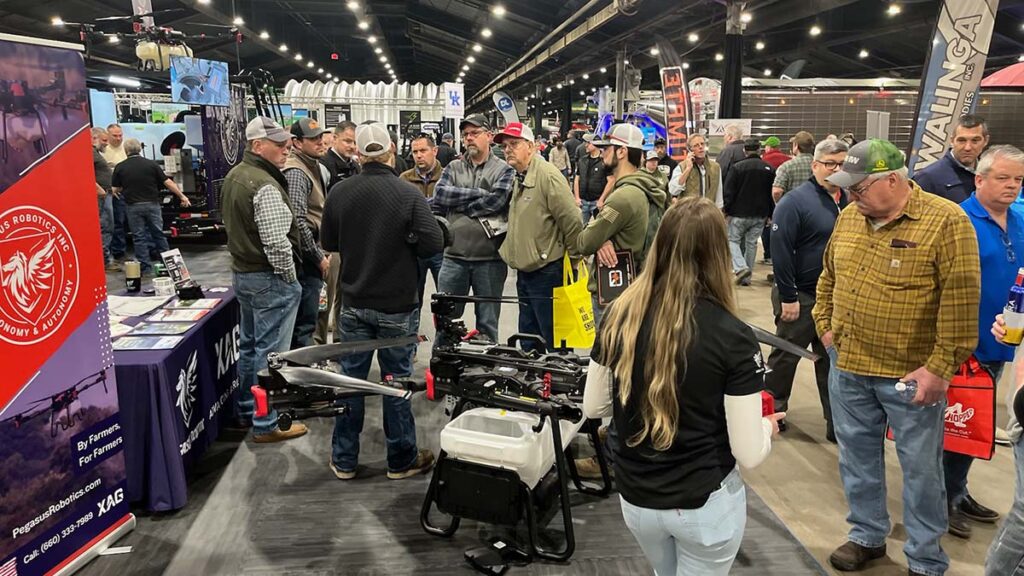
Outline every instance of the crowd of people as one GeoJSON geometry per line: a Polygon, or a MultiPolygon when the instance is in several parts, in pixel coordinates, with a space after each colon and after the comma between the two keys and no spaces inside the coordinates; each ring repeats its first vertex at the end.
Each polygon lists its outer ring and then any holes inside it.
{"type": "MultiPolygon", "coordinates": [[[[522,346],[542,352],[557,344],[553,332],[552,291],[563,284],[563,257],[585,262],[595,273],[629,254],[637,272],[618,299],[605,305],[591,285],[598,328],[583,405],[587,417],[611,419],[603,441],[612,462],[625,522],[658,574],[727,574],[738,552],[746,519],[744,486],[738,467],[755,467],[770,454],[772,437],[784,431],[798,358],[775,349],[765,362],[752,330],[738,318],[737,299],[752,282],[759,238],[768,265],[777,337],[817,353],[814,369],[828,441],[838,445],[840,477],[850,510],[848,540],[833,552],[829,562],[840,571],[857,571],[884,555],[891,526],[885,503],[884,436],[890,426],[903,472],[905,545],[909,574],[942,575],[949,567],[941,536],[971,537],[971,522],[998,522],[1000,515],[974,499],[966,487],[972,458],[942,450],[946,391],[955,372],[972,354],[997,380],[1015,350],[1003,343],[1002,305],[1024,255],[1024,212],[1016,205],[1024,178],[1024,153],[1010,145],[989,146],[987,124],[977,115],[960,117],[946,157],[909,177],[904,154],[888,141],[793,134],[787,155],[779,138],[747,139],[739,124],[727,127],[723,152],[710,158],[705,135],[690,134],[684,150],[671,150],[659,139],[650,151],[638,127],[617,123],[601,136],[573,133],[542,150],[530,126],[512,122],[499,129],[477,113],[459,123],[463,153],[455,152],[452,134],[413,138],[411,168],[399,170],[395,139],[382,124],[342,122],[330,132],[306,117],[287,129],[262,116],[247,124],[245,158],[225,179],[221,205],[240,310],[240,409],[257,442],[278,442],[304,435],[305,425],[278,430],[275,414],[254,418],[250,386],[270,353],[317,342],[380,339],[417,334],[428,275],[439,293],[499,297],[512,268],[519,298],[518,331],[543,337],[522,346]],[[774,396],[776,412],[762,415],[762,390],[774,396]],[[917,385],[911,398],[897,391],[897,381],[917,385]]],[[[101,213],[115,236],[119,197],[139,249],[148,246],[149,187],[167,176],[140,161],[136,149],[115,128],[94,132],[101,213]],[[115,167],[109,183],[99,169],[104,160],[115,167]]],[[[435,456],[417,445],[415,421],[408,399],[383,398],[388,479],[406,478],[430,470],[435,456]]],[[[335,423],[329,469],[341,480],[357,480],[364,402],[357,397],[335,423]]],[[[1019,476],[1015,504],[990,550],[985,574],[1011,575],[1024,559],[1024,490],[1019,476]]],[[[410,375],[416,346],[376,351],[382,378],[410,375]]],[[[472,323],[480,338],[499,342],[500,303],[477,302],[472,323]]],[[[374,353],[357,353],[340,360],[342,373],[366,378],[374,353]]],[[[1024,466],[1019,424],[1013,419],[1002,434],[1015,446],[1019,472],[1024,466]]],[[[596,460],[579,459],[575,467],[584,478],[598,474],[596,460]]],[[[105,259],[117,258],[124,245],[105,240],[105,259]]]]}

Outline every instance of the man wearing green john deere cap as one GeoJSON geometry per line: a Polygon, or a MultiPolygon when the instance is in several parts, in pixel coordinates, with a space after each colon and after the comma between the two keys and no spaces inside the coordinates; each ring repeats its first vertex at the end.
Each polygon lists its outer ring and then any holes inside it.
{"type": "Polygon", "coordinates": [[[840,451],[840,474],[850,509],[848,542],[833,552],[829,562],[840,571],[860,570],[870,561],[884,556],[891,526],[885,506],[884,432],[887,424],[892,428],[903,473],[905,545],[910,574],[942,575],[950,563],[939,542],[949,523],[942,469],[944,411],[949,380],[976,346],[980,279],[978,247],[974,229],[965,212],[952,202],[927,193],[908,178],[902,153],[888,141],[871,139],[851,147],[841,170],[826,179],[848,192],[852,206],[841,212],[825,252],[813,315],[818,334],[829,353],[831,364],[829,388],[835,431],[840,451]],[[916,382],[916,393],[905,398],[896,388],[896,382],[916,382]]]}

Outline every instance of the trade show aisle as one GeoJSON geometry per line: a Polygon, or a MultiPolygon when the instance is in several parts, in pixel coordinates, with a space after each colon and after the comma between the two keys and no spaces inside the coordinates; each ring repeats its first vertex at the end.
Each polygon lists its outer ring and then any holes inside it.
{"type": "MultiPolygon", "coordinates": [[[[418,517],[428,477],[397,481],[386,480],[379,399],[370,399],[364,428],[360,477],[352,482],[337,481],[328,468],[331,422],[310,420],[311,434],[283,444],[261,445],[223,438],[210,449],[191,482],[188,507],[173,515],[141,516],[138,528],[120,543],[136,547],[131,554],[99,558],[82,572],[88,575],[177,574],[363,574],[473,573],[462,560],[462,552],[495,533],[491,527],[466,521],[451,541],[426,535],[419,526],[418,517]]],[[[846,507],[838,477],[836,447],[826,442],[810,365],[801,362],[788,415],[789,430],[774,443],[772,455],[761,467],[743,474],[749,486],[746,536],[731,574],[824,574],[819,566],[846,535],[846,507]]],[[[570,566],[540,563],[513,569],[512,574],[649,574],[644,557],[622,521],[617,496],[603,500],[572,493],[577,547],[570,566]]],[[[1008,449],[1000,447],[991,463],[979,462],[972,471],[971,486],[981,501],[1004,513],[1009,508],[1013,487],[1013,461],[1008,449]]],[[[887,560],[862,574],[881,576],[905,574],[899,469],[892,446],[887,449],[888,495],[894,528],[887,560]]],[[[943,544],[953,560],[950,575],[978,576],[995,528],[976,524],[972,541],[944,537],[943,544]]],[[[739,289],[741,316],[765,328],[772,328],[766,267],[758,266],[752,287],[739,289]]],[[[207,286],[226,284],[228,267],[226,251],[187,252],[190,271],[207,286]]],[[[413,401],[421,445],[438,451],[438,432],[445,420],[440,407],[419,395],[413,401]]],[[[512,333],[516,309],[507,305],[502,312],[502,333],[512,333]]],[[[421,373],[429,359],[429,342],[420,349],[415,368],[421,373]]],[[[514,276],[510,275],[505,293],[514,294],[514,276]]],[[[111,275],[111,290],[120,286],[121,278],[111,275]]],[[[422,324],[431,336],[430,322],[425,313],[422,324]]]]}

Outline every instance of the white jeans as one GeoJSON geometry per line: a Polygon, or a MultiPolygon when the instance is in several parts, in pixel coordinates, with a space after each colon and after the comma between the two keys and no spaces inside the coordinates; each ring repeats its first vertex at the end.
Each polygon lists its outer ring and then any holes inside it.
{"type": "Polygon", "coordinates": [[[737,554],[744,534],[746,519],[746,506],[745,487],[737,467],[723,481],[720,488],[711,494],[705,505],[697,509],[651,509],[634,506],[620,496],[622,511],[625,522],[643,550],[657,576],[727,576],[737,554]]]}

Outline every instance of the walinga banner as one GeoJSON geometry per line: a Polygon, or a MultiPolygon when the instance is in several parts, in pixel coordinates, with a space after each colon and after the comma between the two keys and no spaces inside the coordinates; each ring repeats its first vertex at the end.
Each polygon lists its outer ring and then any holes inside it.
{"type": "Polygon", "coordinates": [[[685,158],[687,136],[694,126],[692,108],[688,85],[679,56],[670,42],[662,36],[655,35],[663,94],[668,150],[668,155],[679,162],[685,158]]]}
{"type": "Polygon", "coordinates": [[[7,135],[0,164],[0,358],[4,359],[4,376],[0,380],[0,574],[39,575],[73,570],[135,525],[125,495],[123,443],[111,347],[90,132],[85,70],[79,46],[0,34],[0,98],[7,135]]]}
{"type": "Polygon", "coordinates": [[[908,159],[908,166],[911,172],[925,168],[945,155],[957,118],[974,110],[979,87],[983,75],[999,0],[954,1],[944,0],[941,5],[918,95],[918,107],[908,159]]]}

